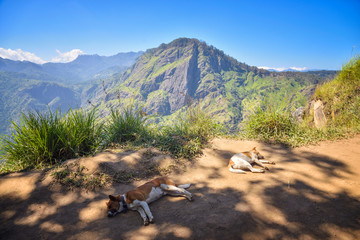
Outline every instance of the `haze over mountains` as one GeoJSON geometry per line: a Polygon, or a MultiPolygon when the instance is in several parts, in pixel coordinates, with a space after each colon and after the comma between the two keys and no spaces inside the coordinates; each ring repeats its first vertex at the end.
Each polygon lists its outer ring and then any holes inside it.
{"type": "Polygon", "coordinates": [[[249,66],[230,57],[220,50],[196,39],[181,38],[175,40],[168,44],[162,44],[158,47],[141,52],[120,53],[114,56],[106,57],[95,55],[81,55],[73,61],[68,63],[48,63],[41,65],[29,62],[14,61],[0,58],[0,90],[1,98],[0,109],[1,115],[0,124],[2,133],[8,131],[9,121],[18,117],[20,111],[49,108],[54,109],[61,108],[64,112],[69,106],[75,108],[80,107],[87,108],[95,106],[102,113],[108,112],[108,106],[116,106],[125,104],[129,99],[133,99],[149,114],[157,114],[157,121],[165,121],[171,119],[182,111],[189,105],[189,101],[199,105],[220,121],[235,129],[248,113],[261,104],[265,99],[273,101],[273,105],[280,104],[285,97],[296,107],[305,104],[308,96],[318,84],[328,80],[335,75],[336,71],[292,72],[280,73],[249,66]],[[88,105],[88,99],[92,104],[88,105]]]}

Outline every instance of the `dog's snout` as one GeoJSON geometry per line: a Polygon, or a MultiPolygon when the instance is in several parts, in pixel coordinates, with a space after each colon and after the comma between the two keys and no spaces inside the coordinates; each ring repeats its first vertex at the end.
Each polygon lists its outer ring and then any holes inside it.
{"type": "Polygon", "coordinates": [[[117,213],[115,211],[108,211],[107,217],[108,215],[108,217],[112,217],[117,213]]]}

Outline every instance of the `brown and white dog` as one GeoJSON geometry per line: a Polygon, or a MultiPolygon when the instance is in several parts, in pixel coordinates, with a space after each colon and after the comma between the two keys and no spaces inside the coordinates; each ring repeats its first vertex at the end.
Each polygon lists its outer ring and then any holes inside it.
{"type": "Polygon", "coordinates": [[[149,223],[153,223],[154,219],[149,207],[148,204],[156,200],[165,195],[180,196],[185,196],[190,202],[192,199],[192,194],[184,189],[190,187],[190,184],[179,185],[175,184],[172,180],[166,177],[161,177],[152,180],[122,195],[113,196],[109,194],[109,201],[105,204],[107,205],[108,217],[112,217],[121,212],[125,212],[129,209],[138,211],[144,222],[144,225],[148,225],[149,223]]]}
{"type": "Polygon", "coordinates": [[[256,147],[255,147],[249,151],[238,153],[231,157],[229,161],[228,167],[230,172],[237,173],[247,173],[243,170],[249,170],[254,173],[263,173],[266,171],[263,169],[270,170],[264,164],[264,163],[271,164],[275,164],[274,162],[265,160],[261,160],[259,159],[264,159],[264,156],[259,153],[256,149],[256,147]],[[262,169],[258,169],[253,167],[252,165],[254,162],[264,168],[262,169]]]}

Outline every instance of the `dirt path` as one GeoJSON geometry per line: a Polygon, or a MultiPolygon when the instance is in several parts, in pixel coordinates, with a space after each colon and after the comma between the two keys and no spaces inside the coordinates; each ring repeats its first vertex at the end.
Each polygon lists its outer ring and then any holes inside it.
{"type": "Polygon", "coordinates": [[[49,189],[44,182],[40,182],[41,174],[37,172],[13,174],[0,178],[0,239],[178,239],[360,239],[360,136],[351,139],[334,142],[325,142],[320,145],[293,149],[247,141],[224,140],[216,139],[211,149],[206,149],[203,156],[183,174],[170,174],[179,183],[194,183],[189,190],[194,194],[194,202],[189,202],[182,198],[165,197],[151,204],[150,207],[155,218],[155,224],[146,227],[142,226],[142,221],[137,212],[130,212],[111,218],[106,217],[105,204],[108,194],[122,193],[142,183],[143,181],[130,184],[117,184],[108,189],[95,192],[69,192],[59,189],[49,189]],[[226,168],[228,160],[235,153],[255,147],[267,158],[277,163],[269,166],[271,171],[264,174],[232,174],[226,168]]]}

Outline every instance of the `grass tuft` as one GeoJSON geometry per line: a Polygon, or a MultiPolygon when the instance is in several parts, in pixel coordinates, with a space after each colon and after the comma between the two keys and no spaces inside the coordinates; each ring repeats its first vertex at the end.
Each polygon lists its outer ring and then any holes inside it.
{"type": "Polygon", "coordinates": [[[185,112],[183,116],[179,117],[178,121],[172,126],[168,127],[164,127],[159,133],[156,140],[157,144],[156,144],[161,150],[168,151],[176,157],[191,158],[200,153],[202,149],[206,144],[210,138],[220,133],[221,131],[220,126],[210,117],[201,109],[199,105],[195,106],[189,106],[185,112]]]}
{"type": "Polygon", "coordinates": [[[127,142],[140,142],[146,141],[150,134],[151,130],[148,124],[148,118],[149,118],[146,114],[141,108],[137,109],[132,103],[122,109],[123,110],[111,108],[111,111],[109,123],[106,128],[107,141],[109,145],[112,143],[119,144],[127,142]]]}
{"type": "Polygon", "coordinates": [[[63,115],[58,110],[54,112],[49,109],[47,112],[29,112],[26,114],[22,113],[20,119],[20,123],[11,122],[14,130],[11,136],[3,136],[0,143],[3,151],[2,158],[6,161],[2,164],[1,171],[5,172],[10,171],[17,171],[34,168],[41,168],[47,166],[52,166],[64,160],[81,156],[94,154],[101,146],[102,142],[102,133],[103,125],[98,123],[95,111],[85,112],[81,110],[71,110],[67,113],[63,115]]]}

